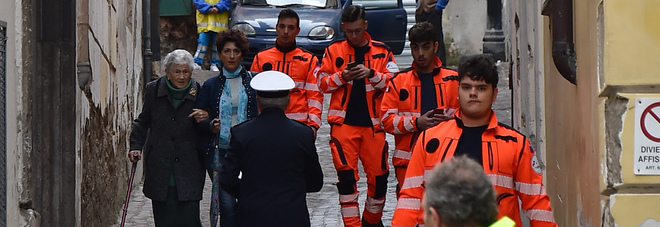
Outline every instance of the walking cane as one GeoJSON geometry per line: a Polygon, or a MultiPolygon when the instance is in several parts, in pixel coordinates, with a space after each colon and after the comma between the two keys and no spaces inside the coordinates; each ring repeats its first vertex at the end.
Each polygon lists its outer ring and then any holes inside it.
{"type": "Polygon", "coordinates": [[[120,227],[124,227],[129,201],[130,196],[132,188],[132,185],[136,169],[137,165],[137,161],[132,164],[131,170],[131,174],[129,180],[128,187],[128,191],[126,196],[125,203],[123,209],[123,213],[120,227]]]}

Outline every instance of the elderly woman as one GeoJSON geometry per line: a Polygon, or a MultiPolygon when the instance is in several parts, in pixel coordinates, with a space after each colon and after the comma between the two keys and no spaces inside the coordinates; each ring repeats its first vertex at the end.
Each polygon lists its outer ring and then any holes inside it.
{"type": "Polygon", "coordinates": [[[204,138],[200,148],[202,153],[207,154],[207,168],[213,180],[213,189],[211,205],[211,225],[215,227],[217,222],[218,212],[221,216],[220,221],[222,227],[230,227],[235,226],[234,221],[235,214],[234,209],[237,200],[220,188],[218,176],[219,164],[219,159],[226,155],[230,134],[230,127],[257,116],[258,112],[255,91],[249,86],[254,73],[248,71],[241,64],[244,55],[248,49],[248,40],[242,32],[234,29],[220,32],[216,44],[222,64],[222,68],[219,75],[212,77],[205,82],[198,97],[196,114],[203,115],[208,112],[209,118],[199,123],[204,138]]]}
{"type": "Polygon", "coordinates": [[[201,226],[199,211],[199,202],[202,197],[205,175],[200,156],[197,151],[198,133],[195,127],[195,119],[189,117],[195,106],[200,85],[191,78],[193,67],[193,56],[185,50],[174,50],[165,57],[164,61],[166,77],[162,77],[147,84],[144,94],[144,103],[142,111],[133,123],[133,129],[130,136],[130,147],[129,158],[131,162],[137,162],[141,157],[142,149],[145,154],[145,178],[143,192],[152,201],[155,226],[201,226]]]}

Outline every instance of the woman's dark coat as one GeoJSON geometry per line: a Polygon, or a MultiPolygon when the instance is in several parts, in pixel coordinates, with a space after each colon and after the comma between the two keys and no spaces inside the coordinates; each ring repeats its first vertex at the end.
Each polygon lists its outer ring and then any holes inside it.
{"type": "Polygon", "coordinates": [[[130,150],[143,150],[143,158],[145,165],[145,178],[143,191],[146,197],[158,201],[165,201],[167,196],[170,174],[174,171],[176,185],[179,201],[201,200],[205,177],[205,171],[197,151],[198,135],[194,118],[187,117],[195,106],[200,85],[194,80],[186,92],[183,100],[175,110],[173,106],[166,81],[166,76],[147,84],[144,95],[144,103],[142,111],[138,117],[133,123],[133,129],[130,136],[130,150]]]}

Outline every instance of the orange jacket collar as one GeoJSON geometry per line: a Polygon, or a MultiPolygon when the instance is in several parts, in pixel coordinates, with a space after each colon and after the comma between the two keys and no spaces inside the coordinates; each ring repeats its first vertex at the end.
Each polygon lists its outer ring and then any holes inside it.
{"type": "MultiPolygon", "coordinates": [[[[434,56],[434,63],[435,65],[434,69],[436,70],[440,68],[441,68],[442,64],[441,60],[436,56],[434,56]]],[[[413,60],[412,66],[413,68],[417,68],[417,64],[416,61],[413,60]]]]}
{"type": "MultiPolygon", "coordinates": [[[[495,113],[491,108],[489,124],[488,125],[487,130],[494,129],[498,126],[498,121],[496,117],[495,113]]],[[[463,121],[461,118],[461,112],[460,108],[456,110],[455,114],[455,118],[457,122],[457,123],[461,128],[464,126],[463,121]]]]}

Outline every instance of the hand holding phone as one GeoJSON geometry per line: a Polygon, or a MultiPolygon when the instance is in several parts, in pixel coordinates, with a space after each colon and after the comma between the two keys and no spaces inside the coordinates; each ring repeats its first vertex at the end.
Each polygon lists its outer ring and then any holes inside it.
{"type": "Polygon", "coordinates": [[[358,65],[358,63],[353,61],[353,62],[348,63],[347,66],[348,69],[352,68],[358,65]]]}
{"type": "Polygon", "coordinates": [[[434,115],[438,114],[439,115],[444,115],[445,113],[445,109],[443,108],[438,108],[434,109],[432,114],[434,115]]]}
{"type": "Polygon", "coordinates": [[[441,121],[447,120],[453,118],[453,115],[455,111],[455,109],[449,108],[437,108],[433,110],[433,113],[431,117],[438,119],[441,121]]]}

